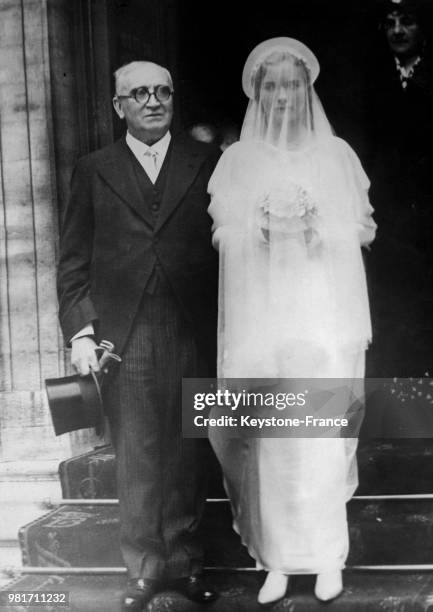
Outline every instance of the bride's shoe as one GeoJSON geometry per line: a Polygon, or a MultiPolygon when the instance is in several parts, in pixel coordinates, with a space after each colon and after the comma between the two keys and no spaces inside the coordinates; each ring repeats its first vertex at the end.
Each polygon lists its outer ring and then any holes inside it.
{"type": "Polygon", "coordinates": [[[316,580],[314,593],[318,600],[325,601],[329,601],[337,597],[343,591],[342,574],[341,570],[335,570],[324,573],[318,574],[316,580]]]}
{"type": "Polygon", "coordinates": [[[287,589],[289,577],[287,575],[272,571],[267,574],[266,579],[258,595],[258,602],[263,605],[270,604],[275,602],[281,599],[285,596],[287,589]]]}

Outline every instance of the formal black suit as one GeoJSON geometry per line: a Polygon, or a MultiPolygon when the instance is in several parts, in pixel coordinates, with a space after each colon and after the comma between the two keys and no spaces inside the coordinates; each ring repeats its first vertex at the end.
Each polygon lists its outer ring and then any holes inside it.
{"type": "Polygon", "coordinates": [[[212,376],[215,360],[217,296],[217,257],[211,246],[211,220],[207,213],[208,200],[207,185],[218,156],[211,146],[180,136],[172,139],[157,181],[154,186],[123,139],[80,160],[73,175],[71,197],[63,220],[58,281],[61,325],[67,342],[90,321],[94,324],[97,338],[111,340],[124,361],[105,389],[105,400],[117,457],[117,472],[121,519],[121,548],[131,577],[159,578],[163,575],[178,577],[200,571],[202,551],[194,536],[204,499],[203,442],[196,440],[183,440],[181,436],[181,377],[212,376]]]}

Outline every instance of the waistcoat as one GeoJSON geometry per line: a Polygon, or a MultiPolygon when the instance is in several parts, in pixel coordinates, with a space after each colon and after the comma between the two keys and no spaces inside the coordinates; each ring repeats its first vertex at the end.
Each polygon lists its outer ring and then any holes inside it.
{"type": "MultiPolygon", "coordinates": [[[[147,207],[151,214],[153,221],[153,226],[156,224],[167,180],[169,160],[171,152],[170,145],[155,183],[153,184],[146,172],[140,164],[134,154],[130,151],[135,174],[142,197],[143,206],[147,207]]],[[[150,294],[167,294],[171,293],[171,289],[162,268],[157,259],[146,286],[145,291],[150,294]]]]}

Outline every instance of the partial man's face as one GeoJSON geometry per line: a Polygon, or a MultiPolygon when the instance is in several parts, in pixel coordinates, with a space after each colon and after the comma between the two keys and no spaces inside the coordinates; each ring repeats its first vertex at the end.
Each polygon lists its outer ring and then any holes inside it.
{"type": "Polygon", "coordinates": [[[397,57],[408,58],[416,56],[421,50],[424,37],[419,25],[414,15],[394,11],[386,16],[384,23],[384,28],[386,36],[390,49],[397,57]]]}
{"type": "MultiPolygon", "coordinates": [[[[125,119],[130,133],[137,138],[147,144],[152,144],[162,138],[169,129],[173,114],[173,95],[161,102],[153,93],[146,102],[138,102],[133,98],[120,98],[114,97],[113,102],[115,110],[121,119],[125,119]]],[[[139,88],[146,87],[150,92],[154,92],[158,86],[172,87],[168,74],[163,68],[155,64],[148,64],[140,65],[125,74],[120,80],[118,87],[117,96],[129,95],[139,88]]]]}

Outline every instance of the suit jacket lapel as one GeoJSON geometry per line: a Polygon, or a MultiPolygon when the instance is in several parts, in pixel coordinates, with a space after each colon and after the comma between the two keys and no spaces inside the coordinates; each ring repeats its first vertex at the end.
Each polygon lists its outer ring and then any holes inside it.
{"type": "Polygon", "coordinates": [[[158,217],[155,227],[155,231],[158,231],[168,219],[179,204],[183,196],[195,178],[202,162],[203,158],[199,151],[195,148],[191,142],[181,137],[173,138],[167,173],[166,184],[158,217]]]}
{"type": "Polygon", "coordinates": [[[132,153],[129,149],[123,137],[114,144],[111,154],[107,158],[99,169],[101,175],[115,193],[125,202],[134,209],[149,226],[153,227],[154,221],[149,207],[143,201],[143,197],[136,176],[131,158],[132,153]]]}

